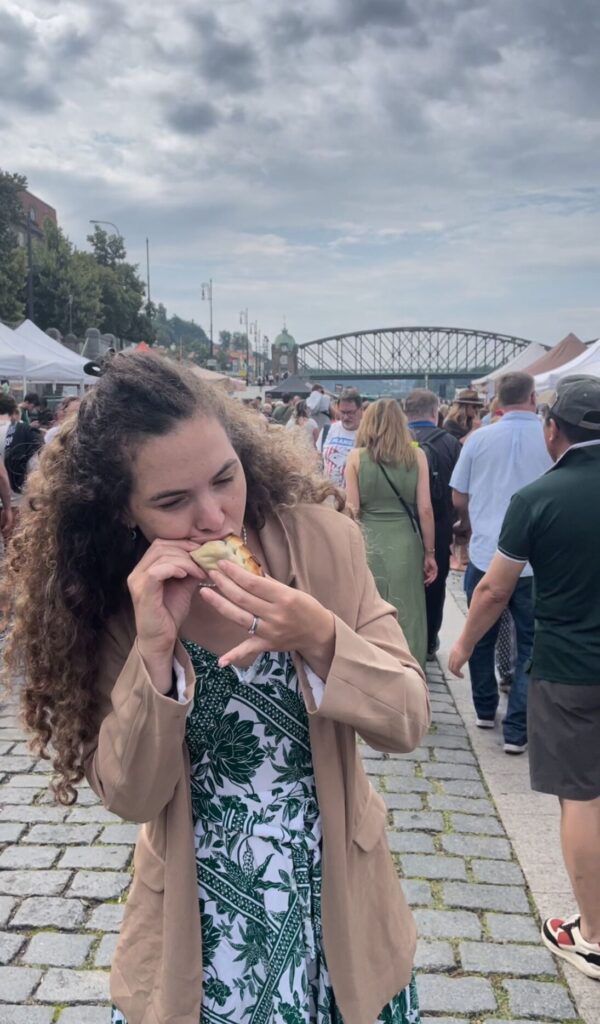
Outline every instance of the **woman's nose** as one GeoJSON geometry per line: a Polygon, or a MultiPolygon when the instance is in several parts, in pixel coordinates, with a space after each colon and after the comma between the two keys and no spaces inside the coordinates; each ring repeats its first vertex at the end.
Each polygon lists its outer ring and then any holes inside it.
{"type": "Polygon", "coordinates": [[[211,538],[219,536],[225,524],[225,515],[218,501],[208,501],[201,504],[198,508],[195,517],[195,524],[199,534],[209,534],[211,538]]]}

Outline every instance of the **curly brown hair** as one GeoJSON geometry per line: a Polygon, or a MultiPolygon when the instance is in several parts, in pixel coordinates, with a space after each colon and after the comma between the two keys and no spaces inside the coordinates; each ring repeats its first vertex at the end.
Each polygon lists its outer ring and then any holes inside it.
{"type": "Polygon", "coordinates": [[[243,466],[248,486],[246,521],[260,530],[269,515],[303,502],[320,503],[332,496],[339,511],[344,510],[344,495],[318,474],[297,443],[295,432],[264,428],[244,407],[192,373],[154,354],[115,355],[94,390],[85,397],[77,416],[66,422],[57,438],[43,451],[39,467],[28,480],[27,500],[7,558],[6,592],[10,594],[13,618],[5,650],[6,672],[22,676],[21,703],[23,724],[33,735],[31,746],[38,755],[52,760],[54,775],[51,786],[59,803],[72,804],[77,800],[76,784],[83,778],[83,751],[98,733],[97,656],[107,619],[130,601],[125,581],[148,544],[143,537],[134,542],[125,517],[132,485],[132,457],[137,445],[152,436],[165,436],[185,420],[203,413],[221,422],[243,466]]]}

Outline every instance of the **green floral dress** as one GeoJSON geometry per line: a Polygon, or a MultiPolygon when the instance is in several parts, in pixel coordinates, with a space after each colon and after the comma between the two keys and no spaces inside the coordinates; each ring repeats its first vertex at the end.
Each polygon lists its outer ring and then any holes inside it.
{"type": "MultiPolygon", "coordinates": [[[[321,923],[321,829],[312,764],[307,714],[291,657],[284,653],[265,653],[247,670],[219,669],[216,657],[196,645],[185,642],[197,677],[196,698],[187,722],[186,737],[192,765],[191,783],[202,941],[204,985],[200,1024],[343,1024],[330,983],[323,949],[321,923]]],[[[377,1020],[386,1024],[420,1024],[415,980],[382,1010],[377,1020]]],[[[119,1011],[113,1009],[112,1024],[127,1024],[119,1011]]]]}

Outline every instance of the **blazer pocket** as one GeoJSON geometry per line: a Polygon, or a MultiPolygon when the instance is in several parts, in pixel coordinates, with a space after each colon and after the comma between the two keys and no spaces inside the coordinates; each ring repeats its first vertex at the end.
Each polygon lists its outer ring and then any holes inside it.
{"type": "Polygon", "coordinates": [[[143,828],[139,834],[135,849],[134,858],[135,873],[143,883],[155,892],[164,892],[165,862],[156,852],[150,842],[143,828]]]}
{"type": "Polygon", "coordinates": [[[354,830],[353,840],[363,851],[368,852],[374,848],[382,836],[384,831],[387,818],[387,808],[385,802],[371,786],[370,793],[363,814],[354,830]]]}

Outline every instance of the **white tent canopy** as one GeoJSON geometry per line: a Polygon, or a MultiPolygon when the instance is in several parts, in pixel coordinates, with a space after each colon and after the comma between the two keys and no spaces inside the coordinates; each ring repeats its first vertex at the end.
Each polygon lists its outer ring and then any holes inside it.
{"type": "MultiPolygon", "coordinates": [[[[78,384],[91,381],[83,372],[86,361],[80,356],[63,346],[40,330],[30,321],[25,321],[20,327],[13,331],[3,325],[0,334],[3,343],[23,360],[23,368],[16,372],[2,373],[10,379],[18,378],[33,383],[71,383],[78,384]]],[[[2,371],[2,362],[0,362],[0,371],[2,371]]]]}
{"type": "Polygon", "coordinates": [[[566,364],[544,373],[535,376],[536,387],[538,391],[555,388],[558,382],[565,377],[578,374],[596,376],[600,377],[600,338],[587,346],[586,350],[566,364]]]}
{"type": "MultiPolygon", "coordinates": [[[[63,381],[62,376],[55,377],[58,364],[49,357],[47,353],[42,350],[33,350],[33,347],[16,336],[14,331],[0,323],[0,377],[12,380],[42,382],[63,381]]],[[[59,371],[68,375],[72,373],[71,368],[59,371]]]]}
{"type": "Polygon", "coordinates": [[[501,367],[484,376],[473,381],[473,385],[478,388],[486,388],[488,394],[493,395],[495,383],[503,376],[507,373],[517,371],[525,371],[528,366],[547,353],[547,349],[538,343],[532,342],[526,348],[521,350],[518,354],[501,367]]]}

